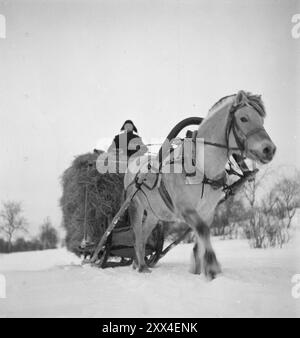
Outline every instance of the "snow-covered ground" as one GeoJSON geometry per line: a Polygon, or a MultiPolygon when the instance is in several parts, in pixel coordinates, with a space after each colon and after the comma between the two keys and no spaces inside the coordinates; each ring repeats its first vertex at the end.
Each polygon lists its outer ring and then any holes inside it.
{"type": "Polygon", "coordinates": [[[103,270],[81,265],[79,259],[64,249],[0,255],[0,273],[5,276],[7,285],[7,299],[0,299],[0,317],[113,317],[243,317],[247,316],[256,317],[266,316],[271,317],[300,317],[300,299],[294,299],[291,294],[292,284],[291,279],[294,274],[300,273],[300,234],[284,249],[250,249],[246,241],[238,240],[213,240],[213,244],[224,272],[210,283],[200,276],[189,274],[188,269],[192,245],[182,244],[174,249],[153,269],[151,274],[140,274],[128,267],[103,270]]]}

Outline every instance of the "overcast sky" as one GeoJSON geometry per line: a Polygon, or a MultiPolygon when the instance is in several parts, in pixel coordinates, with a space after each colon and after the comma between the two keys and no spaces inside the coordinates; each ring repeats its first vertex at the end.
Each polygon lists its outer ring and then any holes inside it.
{"type": "Polygon", "coordinates": [[[70,164],[74,156],[89,151],[110,139],[118,132],[124,120],[130,118],[134,120],[142,137],[148,142],[153,138],[163,138],[178,121],[189,116],[205,116],[209,108],[221,97],[245,89],[262,95],[267,111],[266,128],[279,149],[273,165],[300,165],[299,148],[300,109],[299,98],[299,75],[300,39],[294,39],[291,34],[293,14],[300,13],[300,2],[284,0],[235,1],[189,0],[174,1],[137,0],[70,1],[62,0],[50,1],[0,0],[0,12],[6,19],[6,39],[0,39],[0,201],[10,199],[23,201],[25,212],[34,232],[46,216],[50,216],[56,226],[60,226],[61,218],[58,202],[61,192],[59,176],[70,164]]]}

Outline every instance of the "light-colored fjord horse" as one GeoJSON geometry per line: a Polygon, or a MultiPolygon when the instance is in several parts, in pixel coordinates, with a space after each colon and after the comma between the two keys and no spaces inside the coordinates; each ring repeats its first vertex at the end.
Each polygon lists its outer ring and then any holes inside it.
{"type": "MultiPolygon", "coordinates": [[[[184,222],[195,232],[195,243],[193,251],[193,259],[191,271],[196,274],[203,273],[209,279],[214,278],[221,270],[210,241],[210,232],[209,227],[212,221],[215,209],[223,194],[221,187],[217,189],[209,184],[205,184],[204,195],[202,196],[202,184],[186,184],[184,175],[180,173],[162,173],[161,177],[172,203],[173,210],[167,206],[159,192],[157,187],[152,190],[142,186],[140,191],[136,193],[129,207],[129,213],[135,236],[135,242],[136,260],[133,267],[138,268],[139,272],[151,272],[145,261],[145,244],[148,237],[156,225],[158,221],[177,222],[184,222]]],[[[276,148],[263,126],[265,115],[265,110],[260,97],[240,90],[237,94],[225,97],[217,102],[210,110],[207,116],[200,125],[197,133],[197,137],[204,139],[204,153],[205,163],[201,175],[216,181],[225,176],[225,167],[228,162],[230,154],[237,153],[242,154],[246,157],[260,163],[265,164],[271,161],[275,153],[276,148]]],[[[125,189],[129,192],[136,188],[132,183],[135,178],[135,174],[128,171],[125,176],[125,189]]],[[[199,155],[196,149],[196,156],[199,155]]]]}

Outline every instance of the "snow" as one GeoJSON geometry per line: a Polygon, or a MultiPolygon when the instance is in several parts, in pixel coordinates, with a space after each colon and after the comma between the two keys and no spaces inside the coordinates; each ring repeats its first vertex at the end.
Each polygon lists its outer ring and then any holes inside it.
{"type": "Polygon", "coordinates": [[[36,271],[47,270],[55,267],[67,265],[80,265],[81,260],[76,256],[70,252],[65,249],[56,249],[54,250],[47,250],[41,251],[25,252],[15,253],[7,255],[0,255],[0,271],[36,271]]]}
{"type": "Polygon", "coordinates": [[[291,294],[292,284],[292,276],[300,272],[300,237],[298,231],[296,238],[283,249],[251,249],[245,240],[227,240],[213,239],[213,245],[224,272],[214,280],[209,282],[201,276],[188,273],[192,246],[188,244],[182,244],[175,248],[153,269],[151,274],[139,274],[130,267],[111,268],[103,270],[88,266],[82,266],[78,258],[64,249],[0,255],[0,273],[5,276],[7,286],[6,299],[0,299],[0,317],[202,317],[300,317],[300,299],[294,299],[291,294]]]}

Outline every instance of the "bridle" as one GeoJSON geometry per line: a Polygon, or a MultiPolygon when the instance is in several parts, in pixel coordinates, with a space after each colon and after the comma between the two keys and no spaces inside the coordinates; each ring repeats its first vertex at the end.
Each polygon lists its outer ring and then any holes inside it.
{"type": "MultiPolygon", "coordinates": [[[[247,133],[244,133],[239,126],[235,114],[237,111],[245,106],[249,106],[255,110],[259,115],[259,111],[253,106],[249,103],[244,103],[237,105],[232,105],[230,109],[229,114],[228,120],[226,125],[225,138],[225,144],[218,143],[204,140],[204,145],[207,145],[227,149],[227,157],[229,161],[230,151],[240,151],[242,156],[247,152],[248,148],[248,139],[255,134],[261,131],[265,131],[263,127],[258,127],[251,130],[247,133]],[[229,143],[231,131],[233,133],[234,137],[237,147],[230,147],[229,143]]],[[[193,143],[196,144],[196,140],[198,136],[196,131],[195,133],[194,131],[192,139],[193,143]]]]}
{"type": "MultiPolygon", "coordinates": [[[[208,141],[204,141],[204,145],[222,148],[227,150],[227,159],[229,164],[230,170],[225,170],[223,176],[216,179],[211,179],[206,176],[204,172],[203,176],[201,199],[204,194],[204,188],[205,184],[210,185],[213,189],[217,189],[221,188],[225,192],[226,198],[233,194],[232,191],[232,185],[230,186],[226,184],[226,173],[235,175],[239,177],[239,181],[245,181],[250,174],[252,178],[254,172],[256,173],[258,171],[256,170],[252,172],[250,171],[246,174],[242,175],[237,171],[233,169],[233,165],[230,156],[230,151],[240,151],[242,158],[245,158],[245,153],[247,153],[248,147],[248,141],[250,137],[261,131],[265,131],[263,127],[258,127],[251,130],[247,133],[244,133],[239,126],[237,122],[237,119],[235,114],[237,111],[245,106],[249,106],[255,110],[259,115],[259,111],[250,103],[242,103],[238,105],[232,105],[229,111],[229,115],[228,120],[226,125],[225,138],[225,144],[222,144],[208,141]],[[230,141],[230,135],[232,131],[237,147],[230,147],[229,143],[230,141]]],[[[196,149],[197,133],[198,132],[194,132],[192,139],[195,149],[196,149]]],[[[193,154],[192,162],[195,164],[197,155],[195,150],[193,154]]]]}

